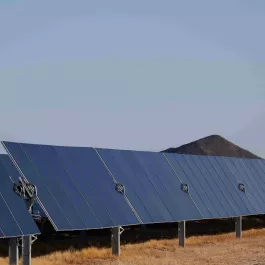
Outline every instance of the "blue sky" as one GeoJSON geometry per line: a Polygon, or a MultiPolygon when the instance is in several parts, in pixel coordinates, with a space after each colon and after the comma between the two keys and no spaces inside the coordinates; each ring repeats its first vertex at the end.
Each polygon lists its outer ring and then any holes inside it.
{"type": "Polygon", "coordinates": [[[173,0],[157,1],[100,1],[76,1],[60,0],[54,1],[0,0],[0,90],[1,94],[0,115],[1,122],[0,133],[0,140],[24,141],[38,143],[66,145],[78,145],[155,151],[183,144],[211,134],[219,134],[265,157],[265,49],[265,37],[264,33],[265,17],[265,4],[264,0],[182,1],[173,0]]]}

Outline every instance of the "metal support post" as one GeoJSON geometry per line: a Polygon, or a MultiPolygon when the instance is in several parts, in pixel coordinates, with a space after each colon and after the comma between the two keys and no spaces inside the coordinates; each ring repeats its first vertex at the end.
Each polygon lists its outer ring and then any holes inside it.
{"type": "Polygon", "coordinates": [[[18,243],[17,238],[13,238],[9,239],[9,265],[18,265],[19,256],[18,247],[18,243]]]}
{"type": "Polygon", "coordinates": [[[236,238],[241,238],[242,236],[242,217],[240,216],[238,217],[236,217],[235,220],[235,226],[236,238]]]}
{"type": "MultiPolygon", "coordinates": [[[[31,235],[27,235],[22,237],[22,265],[31,265],[31,253],[32,237],[31,235]]],[[[32,215],[32,210],[33,200],[29,200],[27,203],[28,205],[30,215],[31,213],[32,215]]]]}
{"type": "Polygon", "coordinates": [[[185,221],[180,221],[182,222],[178,222],[178,234],[179,242],[179,246],[184,247],[185,247],[185,239],[186,235],[185,226],[185,221]]]}
{"type": "MultiPolygon", "coordinates": [[[[24,199],[30,214],[32,215],[33,214],[32,209],[34,203],[37,197],[37,187],[34,185],[28,182],[28,181],[25,177],[21,176],[20,178],[19,176],[19,182],[18,184],[14,183],[14,190],[18,195],[24,199]]],[[[31,250],[32,244],[37,238],[36,236],[32,235],[26,235],[22,237],[22,265],[31,265],[31,250]]]]}
{"type": "Polygon", "coordinates": [[[26,236],[23,236],[22,241],[22,265],[31,265],[31,250],[32,240],[32,236],[30,235],[26,236]]]}
{"type": "Polygon", "coordinates": [[[124,230],[123,229],[120,225],[119,227],[116,227],[112,228],[112,235],[111,239],[112,249],[112,254],[118,256],[120,256],[120,236],[124,230]]]}
{"type": "Polygon", "coordinates": [[[81,230],[80,233],[80,238],[81,240],[84,244],[87,243],[87,239],[88,239],[86,232],[86,230],[81,230]]]}

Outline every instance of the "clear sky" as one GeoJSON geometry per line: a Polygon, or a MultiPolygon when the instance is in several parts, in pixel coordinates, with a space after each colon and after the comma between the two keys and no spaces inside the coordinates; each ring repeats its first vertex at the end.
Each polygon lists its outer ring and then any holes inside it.
{"type": "Polygon", "coordinates": [[[0,121],[0,140],[7,140],[60,145],[79,145],[140,150],[159,150],[180,145],[211,134],[219,134],[265,157],[265,0],[211,0],[191,1],[163,0],[106,1],[31,0],[0,0],[0,121]]]}

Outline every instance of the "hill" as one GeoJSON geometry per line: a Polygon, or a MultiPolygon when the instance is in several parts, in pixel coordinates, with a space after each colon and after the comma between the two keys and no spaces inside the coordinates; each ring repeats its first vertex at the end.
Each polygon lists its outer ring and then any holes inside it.
{"type": "Polygon", "coordinates": [[[163,152],[173,153],[186,154],[200,155],[219,156],[224,156],[244,158],[261,158],[256,155],[236,145],[222,137],[218,135],[213,135],[206,137],[190,143],[181,146],[176,148],[170,148],[166,150],[162,151],[163,152]]]}

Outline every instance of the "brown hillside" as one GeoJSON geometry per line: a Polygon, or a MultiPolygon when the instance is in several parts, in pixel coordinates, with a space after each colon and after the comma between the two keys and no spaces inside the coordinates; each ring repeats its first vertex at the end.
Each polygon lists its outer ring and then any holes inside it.
{"type": "Polygon", "coordinates": [[[186,154],[200,155],[219,156],[237,157],[242,158],[261,158],[256,155],[236,145],[222,137],[218,135],[213,135],[206,137],[190,143],[181,146],[176,148],[170,148],[166,150],[162,151],[163,152],[173,153],[186,154]]]}

